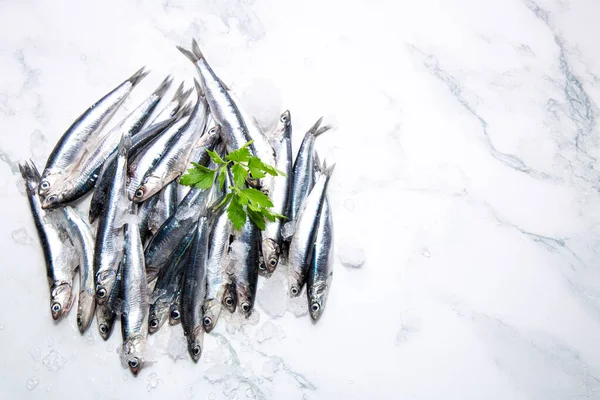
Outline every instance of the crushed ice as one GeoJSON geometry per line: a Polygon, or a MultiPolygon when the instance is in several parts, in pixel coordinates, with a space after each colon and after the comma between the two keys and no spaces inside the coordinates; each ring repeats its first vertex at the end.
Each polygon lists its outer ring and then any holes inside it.
{"type": "Polygon", "coordinates": [[[282,228],[282,236],[284,239],[288,239],[292,237],[295,231],[295,226],[294,221],[290,221],[290,222],[285,223],[282,228]]]}
{"type": "Polygon", "coordinates": [[[306,285],[302,291],[300,295],[296,297],[289,297],[288,299],[287,310],[293,314],[297,317],[301,317],[308,314],[308,304],[306,294],[306,285]]]}
{"type": "Polygon", "coordinates": [[[278,318],[284,315],[288,298],[286,276],[285,271],[288,269],[283,266],[279,266],[270,278],[264,281],[257,294],[257,301],[261,309],[272,318],[278,318]]]}
{"type": "Polygon", "coordinates": [[[50,371],[56,372],[63,368],[66,362],[65,357],[61,353],[54,349],[51,349],[50,352],[43,357],[42,362],[46,367],[50,371]]]}
{"type": "Polygon", "coordinates": [[[176,361],[180,359],[188,359],[187,347],[187,343],[185,338],[181,329],[170,329],[171,332],[167,346],[165,350],[166,354],[172,359],[176,361]]]}
{"type": "Polygon", "coordinates": [[[352,242],[346,242],[341,245],[338,251],[338,256],[340,261],[345,267],[352,268],[358,268],[362,267],[366,259],[366,255],[364,250],[358,243],[352,242]]]}
{"type": "Polygon", "coordinates": [[[26,245],[30,245],[35,243],[35,241],[28,233],[25,228],[22,227],[12,231],[11,236],[13,240],[16,244],[26,245]]]}
{"type": "Polygon", "coordinates": [[[29,378],[28,378],[26,382],[26,388],[30,391],[34,390],[39,384],[40,382],[39,378],[37,376],[33,376],[29,378]]]}
{"type": "Polygon", "coordinates": [[[275,339],[280,340],[285,338],[286,336],[282,328],[274,323],[270,320],[266,321],[256,333],[255,338],[258,343],[262,343],[270,339],[275,339]]]}

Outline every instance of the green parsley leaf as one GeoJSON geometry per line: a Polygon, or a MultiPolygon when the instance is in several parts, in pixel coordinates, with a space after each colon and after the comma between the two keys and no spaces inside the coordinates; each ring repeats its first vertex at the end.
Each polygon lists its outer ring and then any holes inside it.
{"type": "Polygon", "coordinates": [[[224,166],[219,169],[219,173],[218,180],[219,188],[223,189],[225,185],[226,178],[226,174],[228,173],[226,164],[224,166]]]}
{"type": "Polygon", "coordinates": [[[233,151],[226,155],[227,160],[239,163],[244,162],[248,162],[250,158],[250,150],[247,148],[242,147],[240,149],[233,151]]]}
{"type": "Polygon", "coordinates": [[[273,207],[273,204],[267,195],[263,194],[262,192],[256,189],[252,188],[247,188],[239,191],[239,198],[246,198],[254,205],[262,207],[273,207]]]}
{"type": "Polygon", "coordinates": [[[207,148],[207,152],[212,160],[217,164],[223,165],[221,164],[227,164],[227,162],[222,159],[219,155],[219,154],[214,151],[208,150],[207,148]]]}
{"type": "Polygon", "coordinates": [[[211,187],[213,183],[215,171],[200,165],[199,165],[194,168],[189,169],[187,174],[183,175],[180,179],[180,184],[187,186],[194,186],[200,189],[207,189],[211,187]]]}
{"type": "Polygon", "coordinates": [[[238,163],[234,163],[232,167],[233,179],[235,186],[242,188],[246,179],[248,175],[248,171],[238,163]]]}
{"type": "Polygon", "coordinates": [[[266,226],[265,222],[264,217],[260,212],[255,211],[251,208],[250,207],[247,209],[248,215],[252,221],[256,224],[259,229],[264,230],[266,226]]]}
{"type": "Polygon", "coordinates": [[[231,201],[228,207],[227,212],[229,218],[232,222],[236,230],[240,230],[245,223],[246,219],[246,213],[242,205],[238,201],[236,196],[232,196],[231,201]]]}

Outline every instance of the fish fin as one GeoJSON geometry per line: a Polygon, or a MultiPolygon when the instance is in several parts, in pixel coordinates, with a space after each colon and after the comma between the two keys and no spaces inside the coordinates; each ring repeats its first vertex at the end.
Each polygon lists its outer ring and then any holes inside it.
{"type": "Polygon", "coordinates": [[[173,101],[177,101],[181,104],[180,105],[184,103],[187,99],[193,90],[193,89],[184,90],[185,86],[185,82],[182,82],[176,91],[174,96],[173,97],[173,101]]]}
{"type": "Polygon", "coordinates": [[[320,117],[311,128],[310,128],[308,132],[313,135],[319,129],[321,122],[322,124],[323,117],[320,117]]]}
{"type": "Polygon", "coordinates": [[[193,107],[192,104],[188,103],[187,103],[180,109],[177,116],[178,118],[182,118],[187,116],[190,114],[193,107]]]}
{"type": "Polygon", "coordinates": [[[25,181],[39,182],[40,178],[39,172],[32,160],[19,163],[19,169],[22,176],[25,181]]]}
{"type": "Polygon", "coordinates": [[[196,63],[199,59],[190,51],[180,46],[176,46],[179,51],[188,58],[191,62],[196,63]]]}
{"type": "Polygon", "coordinates": [[[163,97],[165,93],[169,88],[172,82],[172,78],[169,74],[161,83],[157,89],[152,93],[160,98],[162,98],[163,97]]]}
{"type": "MultiPolygon", "coordinates": [[[[329,178],[331,177],[336,165],[336,163],[333,163],[333,164],[329,166],[325,169],[324,169],[323,173],[329,178]]],[[[325,161],[326,163],[326,160],[325,161]]]]}
{"type": "Polygon", "coordinates": [[[199,59],[204,59],[204,57],[196,40],[197,39],[192,39],[192,52],[196,58],[196,59],[201,60],[199,59]]]}
{"type": "Polygon", "coordinates": [[[133,86],[136,86],[141,80],[147,76],[150,72],[145,70],[145,66],[141,68],[131,76],[128,80],[133,86]]]}
{"type": "Polygon", "coordinates": [[[312,134],[316,137],[317,137],[324,133],[328,131],[333,127],[327,125],[326,126],[320,127],[312,134]]]}
{"type": "Polygon", "coordinates": [[[204,90],[202,88],[199,82],[195,79],[194,80],[194,84],[199,97],[200,98],[204,98],[205,96],[204,90]]]}

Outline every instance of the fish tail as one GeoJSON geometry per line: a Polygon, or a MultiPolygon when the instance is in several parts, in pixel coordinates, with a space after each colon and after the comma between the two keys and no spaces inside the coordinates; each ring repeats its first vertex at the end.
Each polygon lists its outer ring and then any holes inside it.
{"type": "Polygon", "coordinates": [[[201,86],[199,82],[195,79],[194,78],[194,82],[196,90],[198,94],[199,98],[201,98],[205,97],[204,91],[201,86]]]}
{"type": "Polygon", "coordinates": [[[19,163],[19,169],[21,174],[23,178],[26,182],[39,182],[40,178],[40,174],[32,160],[19,163]]]}
{"type": "Polygon", "coordinates": [[[190,51],[180,46],[176,46],[179,51],[185,56],[193,63],[196,63],[199,59],[190,51]]]}
{"type": "Polygon", "coordinates": [[[160,98],[162,98],[171,85],[173,79],[172,79],[171,75],[168,75],[161,83],[158,88],[154,91],[154,95],[160,98]]]}
{"type": "Polygon", "coordinates": [[[176,91],[174,96],[173,97],[173,101],[177,101],[181,104],[183,104],[187,99],[190,95],[193,89],[184,90],[185,86],[184,87],[185,82],[182,82],[176,91]]]}
{"type": "Polygon", "coordinates": [[[136,86],[141,80],[147,76],[150,72],[145,70],[145,66],[141,68],[130,77],[127,81],[128,81],[134,86],[136,86]]]}
{"type": "Polygon", "coordinates": [[[192,52],[196,58],[196,59],[201,60],[199,59],[204,59],[204,57],[196,40],[194,38],[192,41],[192,52]]]}

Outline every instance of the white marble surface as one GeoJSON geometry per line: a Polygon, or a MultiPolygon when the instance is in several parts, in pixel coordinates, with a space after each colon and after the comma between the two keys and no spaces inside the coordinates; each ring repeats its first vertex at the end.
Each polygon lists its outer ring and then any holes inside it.
{"type": "Polygon", "coordinates": [[[271,399],[561,399],[600,398],[600,228],[598,105],[600,101],[599,1],[539,0],[314,1],[77,1],[1,0],[0,5],[0,204],[2,211],[0,307],[0,398],[125,398],[142,395],[154,398],[242,399],[252,397],[271,399]],[[190,81],[195,71],[174,45],[188,45],[195,36],[214,67],[264,125],[273,121],[284,107],[292,111],[296,147],[308,126],[322,113],[337,119],[339,128],[318,140],[319,151],[338,162],[330,193],[335,216],[337,251],[352,246],[364,249],[367,261],[362,269],[347,269],[336,261],[333,285],[325,314],[317,325],[289,313],[272,321],[259,307],[260,321],[232,334],[223,322],[205,341],[206,351],[198,366],[187,358],[174,361],[163,351],[173,330],[163,328],[154,340],[157,360],[135,379],[120,364],[114,349],[121,343],[118,329],[106,344],[95,331],[82,338],[77,331],[74,313],[57,325],[50,318],[43,260],[15,163],[33,156],[40,167],[62,132],[84,108],[143,64],[154,70],[126,105],[131,108],[169,72],[190,81]],[[63,368],[53,372],[52,358],[63,368]]]}

